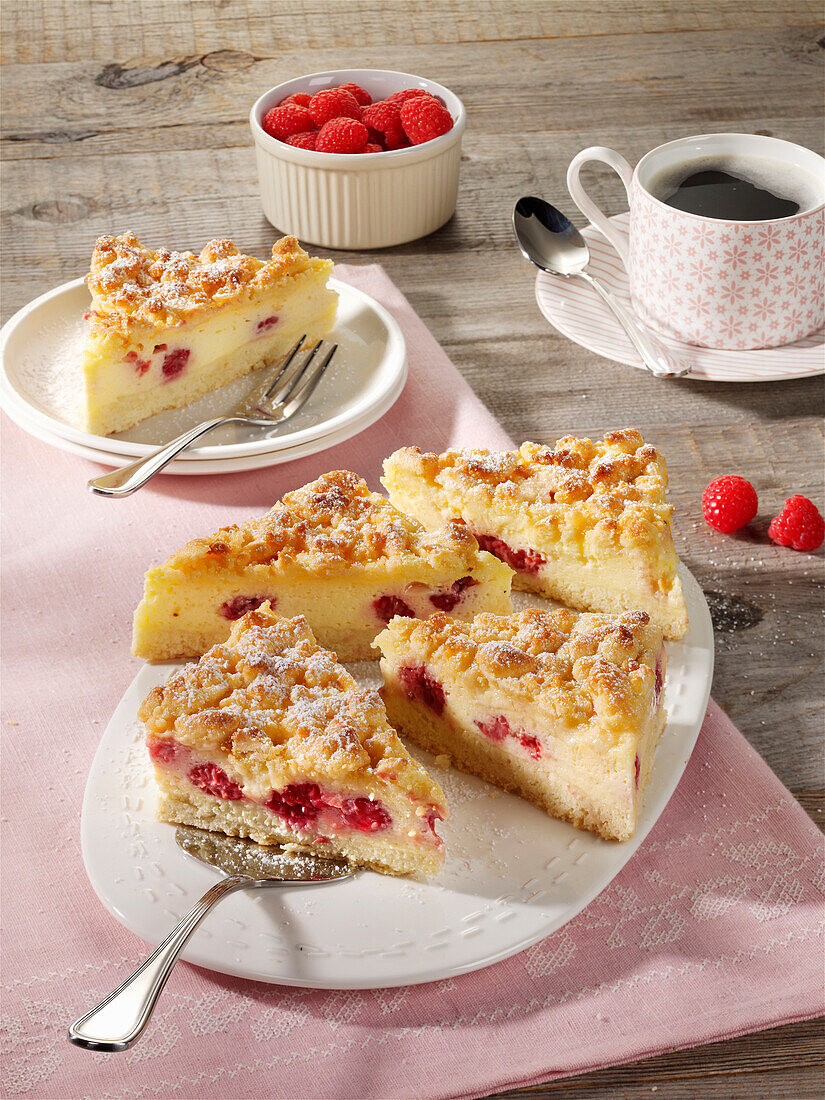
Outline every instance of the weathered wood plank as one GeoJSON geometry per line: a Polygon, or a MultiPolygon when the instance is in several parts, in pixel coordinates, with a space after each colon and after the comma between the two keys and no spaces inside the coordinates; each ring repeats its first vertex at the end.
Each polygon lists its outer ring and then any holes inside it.
{"type": "Polygon", "coordinates": [[[242,5],[211,0],[119,0],[61,4],[43,0],[9,3],[2,4],[3,62],[37,63],[91,58],[106,63],[174,54],[202,54],[218,49],[281,50],[321,50],[331,45],[349,47],[351,59],[337,64],[382,66],[379,59],[363,60],[363,50],[378,48],[386,58],[389,33],[394,38],[400,28],[406,41],[422,45],[589,36],[595,33],[619,36],[639,30],[658,34],[748,26],[778,27],[817,21],[822,11],[812,0],[750,0],[745,17],[740,0],[571,0],[474,0],[431,0],[426,6],[407,0],[340,0],[333,4],[320,0],[253,0],[242,5]]]}
{"type": "MultiPolygon", "coordinates": [[[[771,115],[785,124],[801,118],[817,117],[821,78],[821,26],[814,22],[804,26],[782,27],[771,33],[771,68],[756,79],[765,62],[764,29],[688,33],[657,38],[656,52],[642,49],[643,34],[478,44],[471,53],[448,46],[401,46],[393,52],[393,65],[414,72],[435,73],[466,100],[470,118],[466,149],[492,135],[500,151],[503,117],[509,154],[543,134],[597,133],[612,135],[632,122],[638,125],[647,114],[664,135],[729,124],[744,116],[759,118],[769,102],[771,115]],[[586,80],[582,82],[584,41],[587,48],[586,80]]],[[[291,75],[340,65],[340,50],[325,48],[311,53],[291,52],[288,68],[281,59],[225,49],[202,55],[162,55],[122,67],[85,62],[6,66],[4,83],[3,152],[5,158],[53,157],[201,149],[205,147],[248,147],[251,141],[246,121],[249,108],[261,92],[291,75]]]]}
{"type": "Polygon", "coordinates": [[[724,1100],[736,1098],[786,1098],[792,1100],[822,1097],[824,1043],[822,1020],[812,1020],[702,1047],[700,1053],[695,1050],[677,1051],[644,1061],[529,1088],[511,1090],[496,1095],[496,1100],[543,1100],[563,1094],[566,1100],[587,1100],[604,1097],[621,1097],[629,1100],[650,1099],[651,1093],[659,1100],[724,1100]]]}

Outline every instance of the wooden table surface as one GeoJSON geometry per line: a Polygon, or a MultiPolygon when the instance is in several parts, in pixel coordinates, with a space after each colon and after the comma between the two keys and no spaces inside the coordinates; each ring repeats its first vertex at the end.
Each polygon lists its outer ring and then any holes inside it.
{"type": "MultiPolygon", "coordinates": [[[[792,139],[822,152],[822,71],[825,49],[820,4],[801,0],[635,0],[428,0],[282,0],[278,3],[162,0],[2,0],[3,77],[2,319],[45,289],[85,272],[94,238],[133,229],[150,244],[197,250],[212,236],[232,237],[243,250],[264,254],[277,235],[261,214],[247,116],[250,103],[267,87],[299,73],[342,67],[392,68],[429,75],[461,94],[469,113],[457,214],[447,226],[427,239],[381,253],[334,254],[336,259],[382,262],[465,376],[514,438],[549,442],[559,436],[633,425],[666,453],[679,552],[708,594],[718,631],[714,696],[819,824],[823,795],[822,628],[823,558],[776,547],[766,540],[766,523],[788,494],[803,492],[823,507],[822,379],[756,385],[663,381],[599,358],[557,335],[540,316],[533,298],[533,272],[514,248],[509,224],[513,201],[526,192],[545,195],[582,224],[565,191],[565,169],[574,152],[590,144],[611,144],[632,162],[662,141],[705,131],[748,131],[792,139]],[[750,477],[760,495],[760,516],[748,532],[733,539],[715,534],[701,522],[700,493],[712,477],[729,471],[750,477]]],[[[823,1087],[821,1025],[809,1022],[505,1095],[592,1097],[820,1096],[823,1087]]],[[[613,213],[623,209],[619,180],[593,171],[593,195],[613,213]]]]}

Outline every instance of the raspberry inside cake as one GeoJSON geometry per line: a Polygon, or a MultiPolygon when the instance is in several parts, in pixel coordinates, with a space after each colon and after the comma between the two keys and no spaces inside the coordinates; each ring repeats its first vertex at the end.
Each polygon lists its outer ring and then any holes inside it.
{"type": "Polygon", "coordinates": [[[525,442],[518,452],[451,451],[441,455],[422,453],[416,448],[402,448],[385,460],[383,481],[394,504],[430,527],[461,517],[474,533],[481,548],[495,554],[515,571],[514,586],[546,596],[578,609],[613,613],[641,608],[668,638],[682,638],[689,624],[671,531],[672,509],[664,497],[668,481],[664,457],[634,429],[607,433],[602,442],[566,437],[550,447],[525,442]]]}
{"type": "Polygon", "coordinates": [[[429,752],[448,754],[457,767],[522,796],[550,814],[609,839],[624,840],[633,835],[640,798],[651,774],[655,750],[666,721],[661,697],[665,672],[665,654],[661,633],[643,612],[629,612],[616,617],[560,611],[528,610],[512,616],[481,615],[466,623],[438,615],[423,623],[396,617],[377,638],[385,684],[383,693],[389,719],[395,727],[429,752]]]}
{"type": "Polygon", "coordinates": [[[230,638],[150,692],[140,709],[160,797],[157,811],[163,820],[250,838],[263,845],[291,844],[300,849],[335,856],[390,874],[435,873],[443,865],[443,843],[435,832],[436,822],[448,815],[441,790],[407,752],[388,722],[378,692],[361,689],[331,653],[318,646],[304,618],[282,619],[265,604],[232,623],[230,638]]]}
{"type": "Polygon", "coordinates": [[[135,614],[133,654],[152,660],[195,656],[228,637],[233,621],[267,601],[283,616],[305,615],[320,643],[334,650],[342,661],[375,658],[372,643],[377,633],[395,616],[423,618],[440,611],[467,618],[480,611],[509,612],[511,571],[494,556],[481,551],[465,524],[452,522],[435,531],[427,531],[415,520],[403,515],[352,473],[337,470],[285,496],[267,515],[240,526],[231,526],[187,544],[163,565],[147,572],[144,597],[135,614]]]}
{"type": "Polygon", "coordinates": [[[338,296],[326,286],[333,262],[310,257],[291,236],[275,243],[270,261],[241,254],[231,240],[212,240],[198,255],[145,248],[132,232],[119,237],[105,236],[97,241],[87,282],[92,295],[83,366],[87,431],[103,435],[121,431],[164,409],[180,407],[256,369],[278,361],[304,333],[312,342],[326,335],[334,325],[338,296]]]}

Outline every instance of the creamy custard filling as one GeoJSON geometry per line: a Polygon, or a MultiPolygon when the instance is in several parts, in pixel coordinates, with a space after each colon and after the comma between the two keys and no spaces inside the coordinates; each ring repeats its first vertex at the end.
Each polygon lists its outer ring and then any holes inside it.
{"type": "Polygon", "coordinates": [[[442,817],[435,806],[416,804],[404,821],[395,820],[382,801],[362,793],[333,791],[324,788],[309,778],[302,778],[256,797],[247,793],[240,775],[233,777],[219,764],[174,739],[151,736],[146,740],[149,754],[157,772],[184,780],[204,793],[229,802],[242,801],[266,808],[291,830],[313,843],[324,843],[353,832],[391,837],[400,835],[442,850],[444,844],[435,831],[435,823],[442,817]]]}

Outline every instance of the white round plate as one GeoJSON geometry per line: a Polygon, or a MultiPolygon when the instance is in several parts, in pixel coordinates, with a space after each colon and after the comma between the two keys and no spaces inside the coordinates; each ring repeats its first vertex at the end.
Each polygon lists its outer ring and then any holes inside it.
{"type": "MultiPolygon", "coordinates": [[[[265,982],[324,988],[373,988],[422,983],[479,969],[515,954],[561,927],[603,890],[637,850],[667,805],[691,754],[705,714],[713,671],[713,633],[707,605],[696,581],[684,568],[681,574],[692,626],[684,642],[670,643],[664,701],[669,713],[633,839],[617,845],[548,817],[532,805],[454,769],[440,770],[426,754],[414,751],[444,789],[452,816],[438,828],[448,850],[445,870],[426,882],[362,871],[350,880],[309,890],[282,888],[233,895],[222,903],[190,940],[183,957],[200,967],[265,982]]],[[[89,879],[105,907],[125,926],[155,946],[215,880],[218,873],[181,852],[174,842],[175,828],[154,817],[154,787],[137,708],[151,688],[164,682],[178,664],[145,665],[124,695],[103,736],[91,769],[82,810],[82,850],[89,879]]],[[[360,683],[376,686],[380,677],[377,661],[350,666],[360,683]]],[[[548,606],[541,600],[518,593],[517,606],[548,606]]]]}
{"type": "MultiPolygon", "coordinates": [[[[353,437],[382,417],[396,401],[406,383],[407,371],[406,362],[394,388],[388,391],[379,403],[372,406],[361,419],[348,424],[338,430],[294,446],[264,451],[244,457],[188,460],[185,451],[181,460],[173,460],[160,474],[189,475],[241,472],[289,462],[330,448],[353,437]]],[[[106,466],[115,467],[122,466],[130,460],[122,455],[66,439],[54,433],[29,417],[25,409],[15,410],[13,419],[30,434],[60,449],[106,466]]]]}
{"type": "MultiPolygon", "coordinates": [[[[80,354],[84,333],[83,313],[90,307],[90,296],[83,278],[62,285],[30,303],[11,318],[0,332],[0,406],[28,432],[34,424],[49,434],[39,436],[53,442],[56,437],[118,456],[142,457],[199,422],[233,409],[271,367],[239,379],[180,409],[166,410],[115,436],[97,436],[72,423],[69,410],[83,392],[80,374],[80,354]]],[[[340,344],[335,359],[308,405],[287,422],[264,434],[259,429],[236,426],[216,431],[205,445],[189,447],[180,461],[221,460],[243,458],[295,446],[361,424],[350,435],[366,426],[363,419],[377,407],[386,408],[387,395],[399,393],[407,368],[406,346],[400,327],[388,311],[364,292],[331,278],[329,285],[340,294],[338,318],[328,340],[340,344]]]]}
{"type": "MultiPolygon", "coordinates": [[[[755,382],[797,379],[825,373],[825,329],[784,347],[743,351],[728,351],[705,348],[661,336],[662,342],[693,368],[687,378],[720,382],[755,382]]],[[[611,311],[583,280],[568,279],[539,272],[536,279],[536,298],[542,314],[564,336],[603,357],[642,369],[646,368],[611,311]]],[[[581,231],[592,253],[588,272],[601,280],[632,313],[627,272],[615,249],[594,226],[590,225],[581,231]]],[[[630,214],[624,212],[610,219],[626,232],[630,214]]]]}

